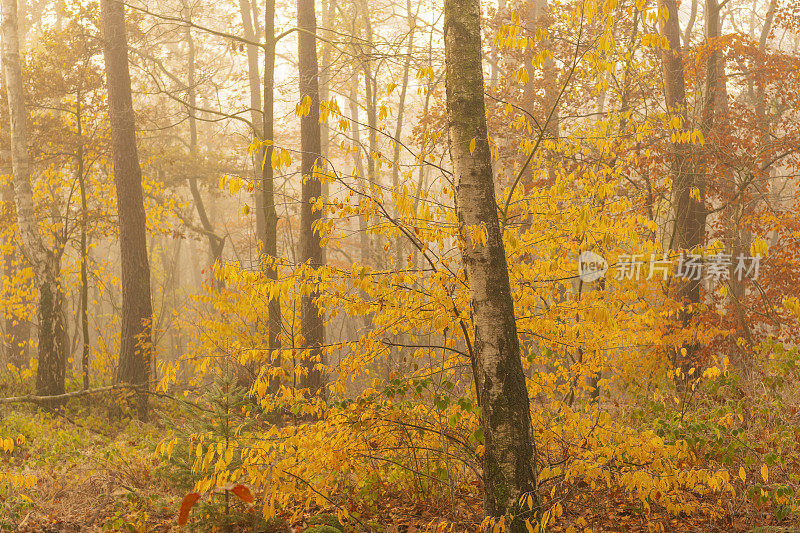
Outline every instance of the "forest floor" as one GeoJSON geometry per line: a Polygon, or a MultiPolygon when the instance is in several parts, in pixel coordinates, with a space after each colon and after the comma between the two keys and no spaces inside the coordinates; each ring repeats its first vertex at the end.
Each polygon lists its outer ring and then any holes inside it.
{"type": "MultiPolygon", "coordinates": [[[[0,461],[0,532],[85,532],[118,531],[142,532],[199,531],[261,531],[284,533],[305,531],[317,516],[335,516],[336,509],[309,509],[302,518],[264,524],[252,509],[221,491],[193,511],[188,527],[179,527],[177,518],[183,496],[190,490],[191,483],[165,468],[155,451],[158,443],[168,435],[166,427],[157,422],[144,424],[135,420],[77,416],[81,413],[50,415],[37,413],[31,406],[5,412],[0,424],[0,436],[4,437],[0,461]],[[7,442],[10,435],[16,436],[9,452],[7,442]]],[[[584,484],[576,484],[563,515],[548,531],[556,532],[655,531],[697,532],[749,531],[755,533],[773,533],[798,531],[786,517],[778,521],[769,507],[732,510],[732,514],[714,519],[704,515],[675,517],[654,509],[646,515],[623,491],[592,490],[584,484]]],[[[413,533],[425,531],[474,531],[481,516],[481,503],[477,494],[469,501],[451,502],[458,506],[461,517],[470,516],[474,521],[459,528],[441,527],[451,509],[438,509],[404,500],[402,495],[387,495],[372,516],[362,516],[361,525],[355,528],[383,533],[413,533]]],[[[329,529],[317,533],[335,533],[329,529]]]]}

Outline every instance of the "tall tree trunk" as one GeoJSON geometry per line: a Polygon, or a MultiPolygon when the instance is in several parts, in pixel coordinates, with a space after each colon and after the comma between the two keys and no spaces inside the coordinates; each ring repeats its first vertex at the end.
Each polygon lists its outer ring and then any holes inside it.
{"type": "Polygon", "coordinates": [[[33,268],[39,292],[38,309],[38,364],[36,386],[38,395],[57,395],[64,393],[66,368],[65,319],[63,312],[63,296],[59,281],[60,256],[52,250],[48,249],[42,237],[39,233],[30,175],[30,163],[27,145],[27,112],[24,96],[16,0],[2,0],[2,29],[3,45],[2,56],[9,109],[13,176],[12,185],[21,239],[29,261],[33,268]]]}
{"type": "Polygon", "coordinates": [[[153,356],[152,335],[152,310],[149,267],[146,236],[146,217],[143,200],[142,179],[137,150],[126,37],[124,4],[115,0],[101,0],[103,46],[106,69],[114,176],[116,188],[120,235],[122,302],[122,328],[117,381],[139,386],[137,406],[139,419],[146,419],[148,412],[147,390],[149,386],[150,370],[153,356]]]}
{"type": "MultiPolygon", "coordinates": [[[[310,98],[310,109],[301,117],[301,149],[302,153],[301,168],[302,182],[300,224],[300,260],[315,268],[324,265],[324,257],[319,235],[314,229],[314,225],[321,217],[321,212],[313,209],[313,201],[321,196],[321,183],[319,172],[315,170],[321,150],[321,139],[319,119],[319,98],[318,65],[316,45],[316,17],[314,0],[297,0],[299,80],[300,99],[310,98]]],[[[305,362],[307,373],[302,384],[313,395],[324,394],[322,372],[317,366],[323,364],[322,355],[322,346],[324,342],[324,329],[323,318],[316,303],[318,293],[315,288],[310,294],[301,298],[301,333],[310,352],[305,362]]]]}
{"type": "Polygon", "coordinates": [[[78,145],[76,154],[78,179],[80,188],[81,210],[80,251],[81,258],[80,267],[81,284],[80,293],[81,324],[82,334],[82,366],[83,386],[84,390],[89,390],[90,372],[90,356],[91,346],[89,332],[88,305],[88,260],[87,237],[88,213],[85,169],[84,161],[82,117],[82,94],[81,89],[79,85],[76,97],[76,117],[78,145]]]}
{"type": "Polygon", "coordinates": [[[485,115],[484,86],[481,56],[480,6],[479,0],[446,0],[444,30],[446,74],[446,94],[449,130],[450,152],[455,177],[455,205],[459,230],[459,244],[468,282],[474,326],[473,361],[484,436],[483,472],[484,480],[484,506],[487,516],[504,517],[512,532],[526,532],[525,519],[530,518],[538,507],[529,399],[520,357],[520,349],[501,229],[499,225],[485,115]],[[487,236],[484,243],[470,242],[470,229],[484,227],[487,236]],[[520,497],[529,492],[537,503],[528,515],[528,507],[520,508],[520,497]]]}
{"type": "MultiPolygon", "coordinates": [[[[672,174],[673,201],[675,208],[673,233],[671,239],[671,248],[675,250],[684,250],[688,253],[702,244],[705,236],[706,211],[704,203],[705,193],[705,183],[702,175],[697,172],[696,165],[685,143],[675,142],[672,146],[673,165],[672,174]]],[[[678,9],[676,0],[658,0],[659,12],[666,12],[669,17],[659,17],[660,33],[668,40],[669,48],[661,51],[663,81],[666,106],[669,114],[680,118],[682,130],[687,128],[686,93],[678,9]]],[[[676,297],[684,306],[681,316],[682,327],[687,327],[691,322],[695,308],[700,302],[700,280],[677,281],[676,297]]],[[[699,346],[693,342],[685,346],[677,348],[675,354],[675,363],[685,367],[691,364],[699,346]],[[684,355],[683,348],[687,349],[684,355]]]]}
{"type": "MultiPolygon", "coordinates": [[[[264,212],[263,216],[265,232],[263,236],[264,253],[267,258],[265,273],[268,279],[276,281],[278,274],[275,261],[277,260],[277,228],[278,218],[275,206],[274,183],[274,173],[271,161],[273,146],[269,145],[266,149],[261,182],[264,212]]],[[[275,0],[266,0],[265,11],[265,40],[263,116],[264,139],[274,141],[274,77],[275,55],[275,0]]],[[[281,349],[280,335],[281,329],[281,308],[280,299],[277,295],[268,302],[268,346],[274,366],[281,367],[281,360],[277,352],[281,349]]],[[[270,379],[270,390],[275,391],[280,382],[276,379],[270,379]]]]}

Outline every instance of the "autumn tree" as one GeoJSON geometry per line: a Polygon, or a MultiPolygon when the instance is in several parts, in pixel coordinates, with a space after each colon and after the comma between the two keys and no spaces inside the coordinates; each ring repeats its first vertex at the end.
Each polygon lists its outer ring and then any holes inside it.
{"type": "Polygon", "coordinates": [[[520,349],[502,233],[499,223],[486,125],[480,25],[480,3],[476,0],[445,0],[446,92],[450,149],[453,169],[459,244],[469,290],[474,328],[471,354],[476,391],[480,405],[484,442],[483,468],[484,488],[484,507],[487,517],[504,517],[513,532],[526,532],[525,522],[531,516],[521,509],[521,498],[531,493],[535,502],[536,481],[529,400],[520,357],[520,349]],[[475,240],[476,233],[485,235],[475,240]]]}
{"type": "Polygon", "coordinates": [[[117,377],[118,382],[134,384],[139,389],[137,406],[139,418],[147,419],[148,404],[146,392],[148,385],[153,354],[152,347],[152,306],[150,298],[150,271],[147,250],[145,213],[143,199],[142,178],[137,149],[126,36],[124,4],[113,0],[101,0],[102,27],[111,130],[111,139],[119,221],[122,298],[122,328],[117,377]]]}

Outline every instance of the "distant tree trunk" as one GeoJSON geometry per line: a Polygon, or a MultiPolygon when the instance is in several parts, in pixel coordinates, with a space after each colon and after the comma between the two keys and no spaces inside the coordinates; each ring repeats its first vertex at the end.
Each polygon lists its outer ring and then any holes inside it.
{"type": "MultiPolygon", "coordinates": [[[[706,211],[704,203],[705,193],[705,183],[704,176],[697,172],[696,164],[685,143],[676,142],[672,144],[673,174],[672,183],[675,220],[671,240],[671,249],[690,251],[703,244],[705,236],[706,211]]],[[[677,0],[658,0],[659,10],[668,13],[668,18],[660,17],[659,21],[661,34],[667,39],[670,48],[662,50],[661,55],[665,101],[669,115],[680,117],[682,129],[687,127],[686,92],[677,0]]],[[[682,327],[687,327],[691,322],[695,308],[700,302],[700,280],[679,280],[676,284],[676,297],[684,306],[681,316],[682,327]]],[[[695,357],[699,344],[693,342],[688,345],[676,348],[675,363],[685,367],[691,364],[695,357]],[[682,355],[682,348],[686,348],[686,354],[682,355]]]]}
{"type": "MultiPolygon", "coordinates": [[[[322,52],[319,81],[321,102],[327,102],[330,98],[331,64],[331,52],[332,46],[328,43],[322,44],[322,52]]],[[[333,24],[336,5],[336,0],[325,0],[322,6],[323,17],[322,26],[323,30],[330,30],[330,26],[333,24]]],[[[329,155],[330,131],[330,127],[325,123],[321,129],[321,154],[326,163],[329,155]]],[[[325,36],[329,38],[334,36],[333,32],[327,31],[325,36]]],[[[328,183],[323,183],[323,193],[327,194],[326,188],[328,183]]]]}
{"type": "MultiPolygon", "coordinates": [[[[367,54],[363,54],[362,67],[364,73],[365,87],[365,106],[367,115],[368,139],[367,175],[369,184],[369,196],[377,201],[379,192],[380,175],[376,159],[378,150],[377,99],[377,77],[372,67],[371,57],[374,38],[369,9],[369,1],[361,0],[359,7],[365,30],[365,40],[368,52],[367,54]]],[[[371,264],[378,269],[382,263],[383,243],[380,235],[376,234],[372,239],[371,248],[371,264]]],[[[378,225],[379,219],[377,213],[373,218],[373,224],[378,225]]]]}
{"type": "Polygon", "coordinates": [[[81,208],[80,253],[81,257],[80,270],[81,281],[80,296],[82,339],[82,363],[83,389],[88,391],[90,378],[90,356],[91,346],[89,332],[88,305],[88,260],[87,237],[88,213],[83,144],[82,113],[82,89],[78,87],[76,98],[76,116],[78,145],[76,154],[78,179],[80,188],[81,208]]]}
{"type": "MultiPolygon", "coordinates": [[[[770,126],[766,111],[766,98],[763,77],[764,60],[767,50],[767,41],[772,28],[778,0],[770,0],[767,9],[759,38],[759,46],[754,65],[749,77],[748,84],[753,89],[754,107],[759,135],[761,153],[768,154],[770,126]]],[[[733,358],[733,362],[742,377],[749,377],[753,371],[750,354],[753,346],[753,339],[747,318],[745,305],[746,287],[745,282],[731,275],[728,298],[736,318],[737,333],[736,337],[744,339],[747,347],[737,347],[737,357],[733,358]]],[[[750,229],[742,224],[753,214],[756,205],[747,194],[738,194],[732,205],[727,206],[724,212],[724,218],[732,243],[731,252],[734,262],[740,254],[749,255],[752,236],[750,229]]],[[[719,37],[720,32],[719,7],[713,12],[717,16],[710,19],[709,36],[719,37]]],[[[775,180],[771,179],[771,165],[752,171],[762,173],[770,180],[765,185],[766,190],[775,185],[775,180]]],[[[731,196],[739,193],[737,183],[731,183],[731,196]]],[[[709,57],[722,57],[722,53],[714,50],[709,57]]],[[[724,65],[720,59],[719,73],[724,77],[724,65]]],[[[716,0],[705,0],[716,7],[716,0]]],[[[726,91],[722,96],[727,100],[726,91]]]]}
{"type": "MultiPolygon", "coordinates": [[[[558,90],[557,85],[558,71],[552,58],[548,57],[542,67],[545,74],[543,91],[544,93],[542,110],[538,112],[540,118],[539,122],[545,130],[548,138],[554,139],[558,138],[559,130],[559,115],[557,105],[558,90]]],[[[533,116],[537,116],[537,111],[534,105],[537,89],[535,69],[533,62],[533,54],[529,51],[525,52],[525,67],[528,74],[528,79],[524,87],[523,102],[525,110],[533,116]]],[[[532,37],[538,29],[548,30],[552,22],[547,0],[534,0],[529,4],[528,21],[532,28],[532,37]]],[[[539,45],[545,49],[549,47],[550,41],[546,38],[539,45]]],[[[532,128],[536,125],[530,117],[526,117],[532,128]]]]}
{"type": "Polygon", "coordinates": [[[148,414],[148,400],[146,391],[149,386],[150,368],[153,356],[152,335],[152,310],[149,267],[146,236],[146,218],[143,200],[142,179],[137,150],[126,37],[124,4],[115,0],[100,0],[111,131],[111,142],[120,232],[122,303],[122,330],[117,381],[134,384],[142,388],[138,393],[138,417],[144,420],[148,414]]]}
{"type": "Polygon", "coordinates": [[[485,115],[484,88],[481,54],[480,5],[479,0],[446,0],[444,7],[444,27],[447,111],[448,115],[450,150],[455,182],[455,205],[459,231],[459,245],[469,287],[474,328],[473,363],[484,437],[483,473],[484,479],[484,507],[487,516],[504,517],[511,532],[526,532],[525,519],[532,518],[538,507],[529,399],[523,371],[506,259],[498,217],[485,115]],[[486,234],[485,244],[470,241],[471,227],[484,227],[486,234]],[[533,512],[519,506],[520,497],[529,492],[536,502],[533,512]]]}
{"type": "Polygon", "coordinates": [[[691,8],[690,17],[687,23],[684,34],[684,41],[683,45],[688,49],[690,46],[692,31],[697,14],[698,8],[698,0],[692,0],[691,8]]]}
{"type": "MultiPolygon", "coordinates": [[[[361,126],[359,117],[358,94],[359,81],[358,68],[351,66],[351,77],[349,97],[349,106],[354,147],[353,152],[355,171],[361,185],[366,176],[361,155],[362,149],[360,131],[361,126]]],[[[358,219],[359,224],[360,250],[360,257],[363,265],[367,265],[371,264],[371,246],[370,237],[368,231],[368,221],[365,215],[359,214],[358,219]]],[[[361,190],[366,194],[366,188],[361,186],[361,190]]]]}
{"type": "MultiPolygon", "coordinates": [[[[403,70],[403,75],[401,91],[399,99],[397,119],[395,133],[395,142],[393,155],[392,176],[392,188],[398,191],[400,174],[400,153],[401,137],[403,130],[405,111],[405,104],[410,74],[411,58],[413,51],[414,37],[416,25],[416,18],[411,12],[411,0],[407,0],[406,5],[409,30],[408,42],[403,70]]],[[[403,250],[402,246],[403,240],[402,236],[398,235],[395,248],[395,269],[403,269],[403,250]]]]}
{"type": "MultiPolygon", "coordinates": [[[[274,183],[274,173],[271,161],[273,146],[269,145],[266,149],[261,182],[263,196],[264,220],[264,232],[263,239],[264,253],[268,259],[265,272],[268,279],[277,280],[278,273],[275,263],[277,256],[277,228],[278,218],[275,206],[274,183]]],[[[275,0],[266,0],[265,11],[265,40],[264,77],[263,118],[264,140],[274,140],[274,100],[275,30],[275,0]]],[[[281,360],[277,353],[281,347],[280,335],[281,329],[281,307],[279,295],[268,302],[268,347],[275,367],[281,367],[281,360]]],[[[280,382],[275,379],[270,379],[270,390],[275,391],[280,382]]]]}
{"type": "Polygon", "coordinates": [[[36,385],[38,395],[57,395],[64,393],[66,368],[65,319],[63,312],[63,295],[59,282],[60,256],[47,248],[39,233],[30,175],[30,163],[27,145],[27,112],[24,97],[16,0],[2,0],[2,25],[3,47],[2,56],[9,109],[13,176],[12,185],[21,239],[29,261],[32,265],[39,292],[38,311],[38,365],[36,385]]]}
{"type": "MultiPolygon", "coordinates": [[[[491,52],[490,86],[493,88],[497,86],[499,76],[498,51],[499,46],[493,42],[491,52]]],[[[507,8],[507,0],[498,0],[497,16],[501,21],[507,8]]]]}
{"type": "MultiPolygon", "coordinates": [[[[300,235],[301,261],[313,267],[320,267],[325,263],[319,235],[314,229],[314,225],[321,217],[321,212],[313,209],[313,201],[321,196],[321,184],[319,172],[315,170],[321,150],[321,139],[319,119],[319,98],[318,65],[316,45],[316,17],[314,0],[297,0],[298,44],[299,78],[299,90],[301,99],[309,98],[311,104],[307,114],[302,117],[300,130],[302,158],[301,163],[302,185],[301,198],[300,235]]],[[[318,294],[315,289],[310,295],[301,297],[301,333],[310,352],[306,361],[307,373],[302,384],[313,395],[324,394],[322,373],[316,365],[325,363],[322,359],[322,346],[324,342],[324,329],[323,318],[316,304],[318,294]]]]}
{"type": "MultiPolygon", "coordinates": [[[[263,118],[261,95],[261,80],[259,68],[259,47],[254,44],[246,44],[251,120],[253,137],[260,140],[264,139],[263,118]]],[[[257,23],[253,17],[257,11],[256,6],[256,0],[239,0],[240,10],[245,39],[255,43],[258,39],[257,23]]],[[[254,187],[254,198],[256,206],[256,227],[257,241],[259,241],[264,233],[264,199],[260,187],[254,187]]],[[[260,182],[263,173],[262,164],[264,160],[265,149],[263,146],[251,154],[255,181],[260,182]]]]}
{"type": "MultiPolygon", "coordinates": [[[[196,51],[195,42],[191,33],[191,28],[187,26],[184,33],[187,46],[187,78],[188,121],[190,137],[189,147],[192,157],[198,157],[198,138],[196,114],[197,100],[195,73],[195,65],[196,51]]],[[[215,233],[213,225],[208,215],[199,187],[197,175],[191,175],[188,179],[189,187],[203,232],[209,243],[209,257],[211,265],[221,261],[224,249],[225,241],[215,233]]],[[[210,278],[215,288],[220,284],[211,268],[210,278]]],[[[191,12],[187,8],[186,20],[191,24],[191,12]]]]}

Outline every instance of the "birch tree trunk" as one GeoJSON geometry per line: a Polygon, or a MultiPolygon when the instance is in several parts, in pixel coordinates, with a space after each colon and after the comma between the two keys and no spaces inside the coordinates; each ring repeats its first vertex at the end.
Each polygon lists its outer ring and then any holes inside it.
{"type": "MultiPolygon", "coordinates": [[[[319,120],[319,98],[318,63],[316,47],[316,17],[314,0],[297,0],[299,80],[300,99],[310,98],[310,107],[301,119],[301,149],[302,153],[301,168],[302,182],[300,224],[300,260],[315,268],[324,265],[324,258],[319,235],[314,229],[314,225],[321,217],[321,212],[313,209],[312,202],[321,196],[321,182],[317,168],[321,150],[321,136],[319,120]]],[[[303,380],[303,385],[313,396],[322,393],[322,373],[316,365],[324,363],[321,348],[324,342],[324,330],[323,319],[316,304],[318,293],[315,288],[309,295],[303,297],[301,301],[301,334],[305,341],[305,347],[309,349],[309,354],[305,362],[307,373],[303,380]]]]}
{"type": "Polygon", "coordinates": [[[119,219],[121,260],[122,310],[122,328],[117,381],[137,385],[141,389],[137,394],[137,407],[139,419],[147,419],[148,401],[146,390],[149,386],[150,370],[153,356],[152,335],[152,310],[149,265],[146,236],[146,218],[143,200],[142,179],[137,150],[126,37],[124,4],[115,0],[101,0],[103,47],[106,69],[113,164],[119,219]]]}
{"type": "Polygon", "coordinates": [[[22,75],[17,6],[16,0],[2,0],[2,34],[3,40],[2,57],[9,109],[13,179],[12,186],[21,240],[28,260],[32,266],[38,288],[38,365],[36,383],[37,394],[45,396],[63,394],[65,390],[66,352],[65,318],[63,314],[63,294],[59,283],[60,255],[48,248],[39,232],[31,181],[30,163],[27,145],[27,123],[28,115],[25,102],[22,75]]]}
{"type": "Polygon", "coordinates": [[[484,506],[487,516],[503,516],[513,532],[526,532],[525,519],[531,518],[538,506],[519,508],[520,497],[529,492],[537,503],[529,400],[524,377],[504,247],[498,219],[485,115],[484,85],[481,55],[480,4],[478,0],[446,0],[444,29],[446,74],[446,90],[450,151],[455,180],[455,207],[458,220],[459,244],[468,282],[474,326],[473,363],[484,437],[483,471],[484,481],[484,506]],[[474,227],[483,227],[486,238],[483,242],[472,242],[469,235],[474,227]]]}

